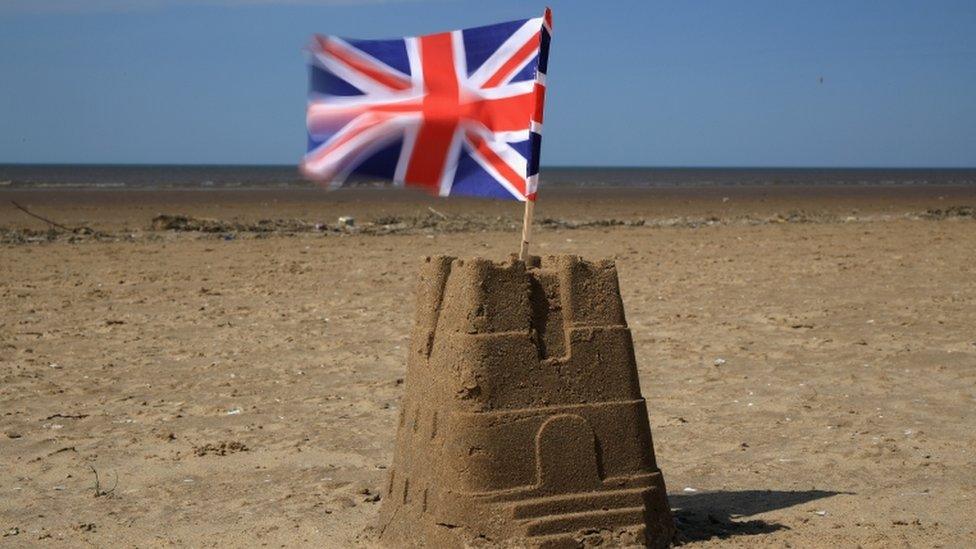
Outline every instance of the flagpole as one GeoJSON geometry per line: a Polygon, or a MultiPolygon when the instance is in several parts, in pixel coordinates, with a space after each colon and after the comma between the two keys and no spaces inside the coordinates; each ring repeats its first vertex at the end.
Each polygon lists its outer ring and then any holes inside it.
{"type": "Polygon", "coordinates": [[[533,140],[533,155],[530,161],[525,182],[525,206],[521,241],[519,253],[519,259],[526,262],[529,258],[529,250],[533,218],[534,203],[538,186],[539,170],[539,161],[538,157],[541,146],[542,120],[545,94],[545,80],[548,62],[548,55],[549,41],[552,30],[552,12],[550,8],[546,7],[540,32],[539,51],[539,60],[535,73],[535,111],[532,116],[530,127],[530,136],[536,136],[533,140]]]}
{"type": "Polygon", "coordinates": [[[527,260],[529,256],[529,246],[530,242],[534,207],[534,200],[526,199],[525,204],[521,242],[519,254],[519,259],[523,261],[527,260]]]}

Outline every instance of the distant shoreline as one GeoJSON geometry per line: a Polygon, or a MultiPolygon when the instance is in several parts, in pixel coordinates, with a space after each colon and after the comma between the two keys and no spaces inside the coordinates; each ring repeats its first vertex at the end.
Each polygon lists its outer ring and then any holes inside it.
{"type": "MultiPolygon", "coordinates": [[[[576,188],[587,187],[610,188],[725,187],[742,186],[891,186],[976,185],[976,168],[718,168],[653,168],[549,167],[541,171],[543,188],[576,188]]],[[[79,188],[132,190],[137,189],[163,190],[168,189],[315,189],[318,185],[303,179],[294,166],[207,166],[177,165],[56,165],[0,164],[0,189],[62,189],[79,188]]],[[[351,186],[382,187],[391,186],[380,177],[350,181],[351,186]]]]}
{"type": "MultiPolygon", "coordinates": [[[[720,165],[698,166],[668,165],[651,166],[631,165],[544,165],[540,168],[544,171],[553,170],[698,170],[704,171],[745,170],[848,171],[869,170],[892,171],[976,171],[976,166],[778,166],[720,165]]],[[[122,163],[100,162],[0,162],[0,169],[19,167],[90,168],[237,168],[260,169],[286,169],[298,171],[298,164],[250,164],[240,163],[236,164],[212,163],[122,163]]]]}
{"type": "MultiPolygon", "coordinates": [[[[336,190],[323,188],[313,183],[302,185],[275,185],[175,186],[73,185],[4,185],[0,179],[0,195],[19,193],[161,193],[227,194],[236,193],[312,193],[330,196],[367,193],[373,198],[382,195],[427,196],[416,189],[404,189],[385,184],[352,185],[336,190]]],[[[976,181],[961,183],[879,183],[823,184],[770,183],[713,184],[629,185],[584,184],[570,185],[557,183],[541,186],[544,190],[564,196],[575,191],[586,193],[593,192],[674,192],[718,191],[741,192],[750,194],[766,190],[789,193],[806,189],[818,194],[863,189],[921,191],[927,194],[941,190],[953,190],[976,193],[976,181]]],[[[452,199],[483,201],[479,198],[455,197],[452,199]]],[[[431,200],[444,200],[444,197],[431,197],[431,200]]]]}

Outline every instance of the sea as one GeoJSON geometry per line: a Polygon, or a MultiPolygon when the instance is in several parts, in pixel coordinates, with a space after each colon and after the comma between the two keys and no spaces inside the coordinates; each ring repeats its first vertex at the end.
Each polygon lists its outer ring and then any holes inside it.
{"type": "MultiPolygon", "coordinates": [[[[883,185],[976,185],[976,169],[968,168],[776,168],[586,167],[542,167],[541,186],[578,187],[659,187],[682,186],[789,185],[833,185],[856,186],[883,185]]],[[[66,188],[117,189],[161,189],[302,188],[316,185],[303,179],[295,165],[76,165],[0,164],[0,189],[62,189],[66,188]]],[[[387,184],[373,179],[350,180],[350,185],[381,186],[387,184]]]]}

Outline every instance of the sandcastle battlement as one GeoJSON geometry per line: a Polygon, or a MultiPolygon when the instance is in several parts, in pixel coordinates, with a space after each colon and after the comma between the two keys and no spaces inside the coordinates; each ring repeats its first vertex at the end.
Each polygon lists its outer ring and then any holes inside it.
{"type": "Polygon", "coordinates": [[[498,263],[483,259],[428,258],[421,269],[415,323],[408,360],[405,393],[401,406],[396,455],[381,516],[381,539],[395,546],[459,546],[476,541],[524,540],[526,544],[545,545],[570,543],[584,530],[626,529],[656,545],[668,543],[672,530],[663,481],[655,463],[645,403],[640,392],[631,336],[627,326],[613,262],[588,262],[574,256],[554,256],[528,263],[516,260],[498,263]]]}

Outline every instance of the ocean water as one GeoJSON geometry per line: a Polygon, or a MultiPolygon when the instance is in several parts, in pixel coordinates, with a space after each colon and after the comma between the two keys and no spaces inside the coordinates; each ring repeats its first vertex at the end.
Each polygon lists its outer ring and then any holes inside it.
{"type": "MultiPolygon", "coordinates": [[[[544,167],[541,172],[541,186],[579,187],[591,186],[628,187],[759,185],[976,185],[976,169],[794,168],[614,168],[592,167],[544,167]]],[[[120,188],[143,189],[188,188],[205,189],[236,188],[268,188],[311,187],[315,184],[304,180],[295,166],[167,165],[48,165],[0,164],[0,190],[7,188],[120,188]]],[[[356,185],[383,185],[378,181],[361,180],[349,182],[356,185]]]]}

